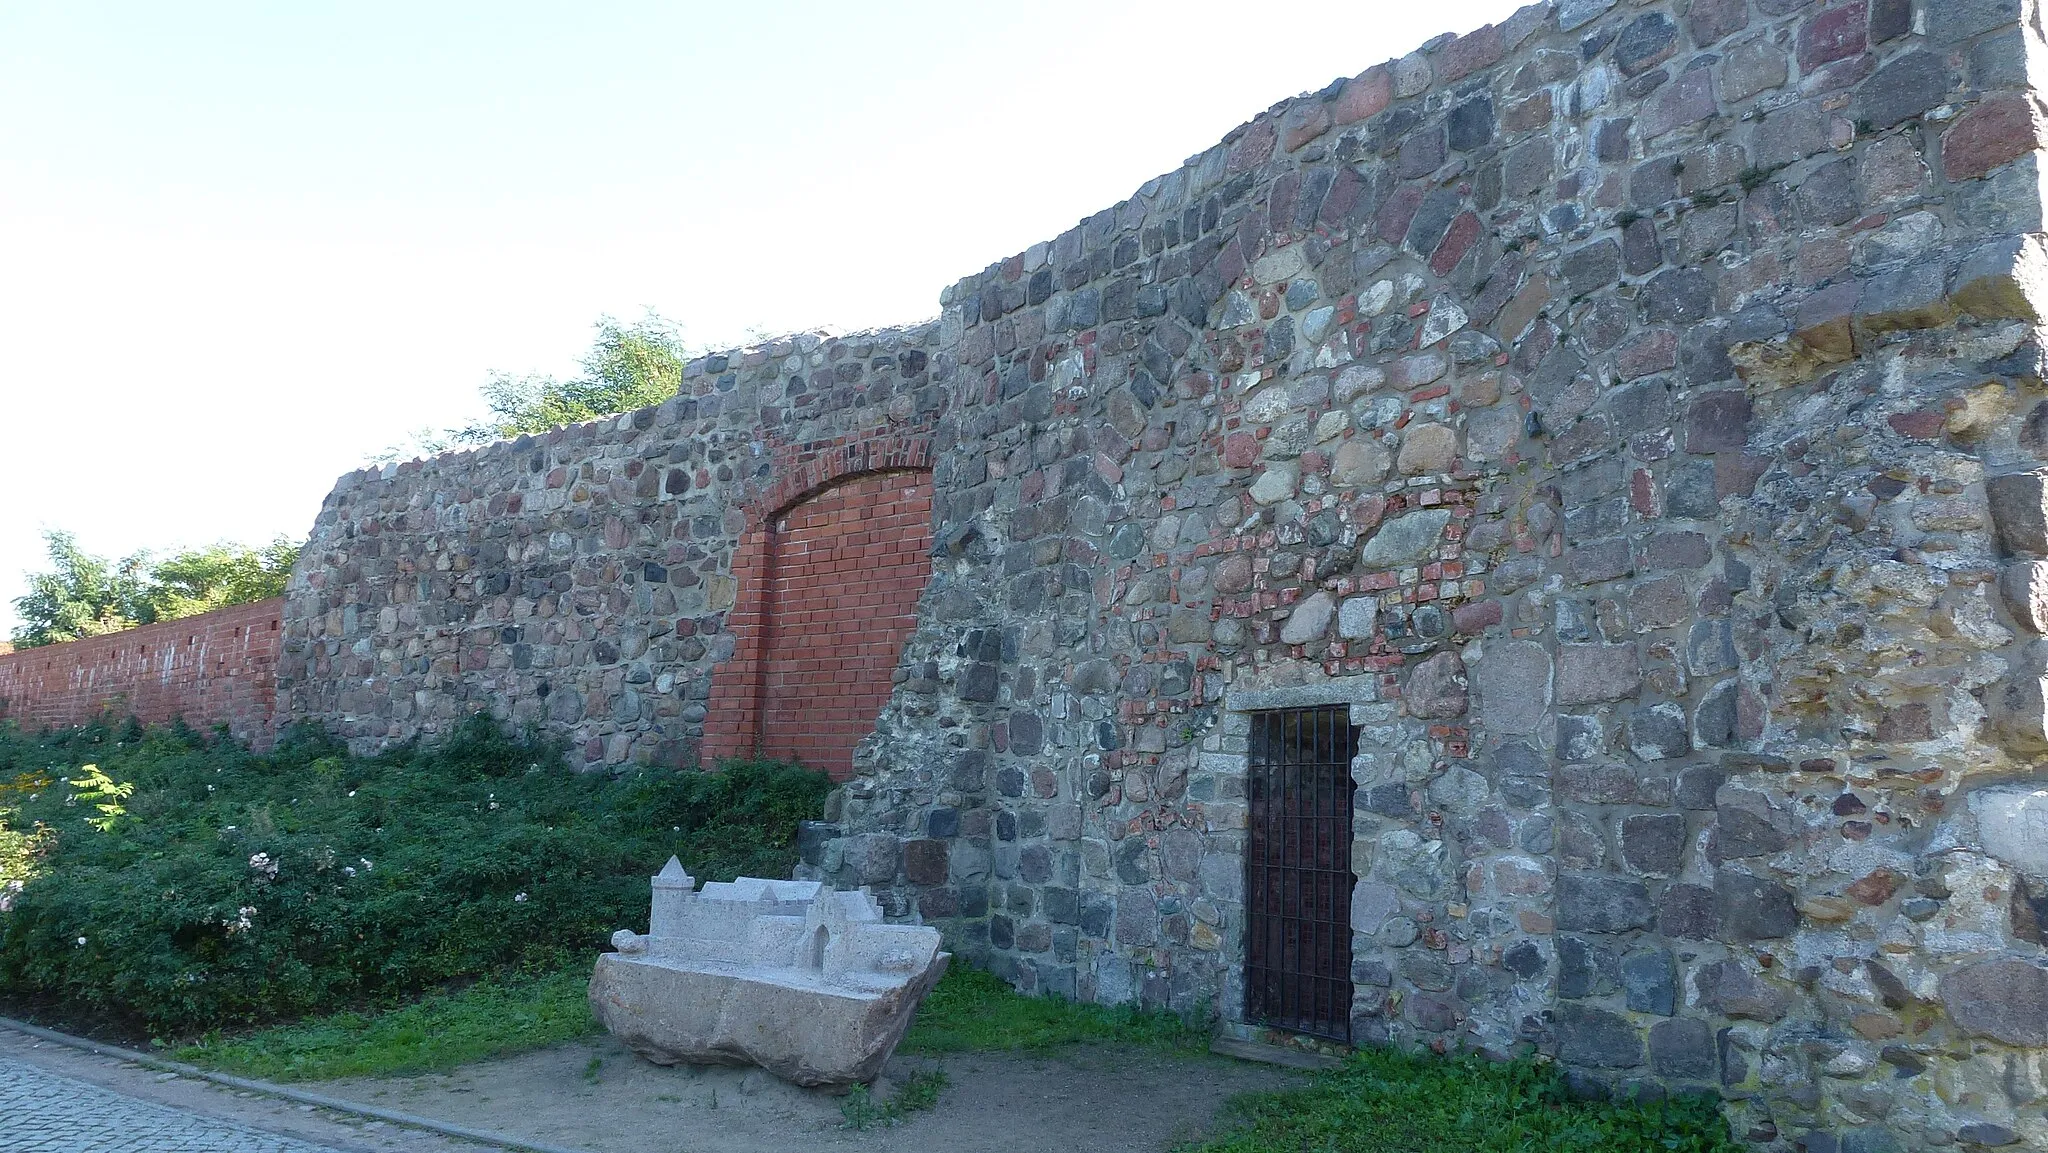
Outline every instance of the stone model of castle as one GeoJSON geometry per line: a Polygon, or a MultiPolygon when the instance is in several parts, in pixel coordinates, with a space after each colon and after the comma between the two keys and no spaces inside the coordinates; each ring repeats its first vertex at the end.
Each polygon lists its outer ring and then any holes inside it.
{"type": "Polygon", "coordinates": [[[620,930],[611,939],[616,952],[600,955],[590,986],[592,1009],[605,1026],[637,1052],[657,1063],[751,1063],[803,1085],[864,1083],[878,1075],[922,999],[947,966],[938,931],[927,927],[884,923],[877,902],[865,891],[834,891],[817,882],[745,878],[701,888],[673,856],[653,880],[649,933],[620,930]]]}

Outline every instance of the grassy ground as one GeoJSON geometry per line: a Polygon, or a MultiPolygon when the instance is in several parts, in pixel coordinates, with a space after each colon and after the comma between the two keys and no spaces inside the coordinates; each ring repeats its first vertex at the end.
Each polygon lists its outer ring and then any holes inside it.
{"type": "Polygon", "coordinates": [[[1169,1014],[1073,1003],[1052,998],[1020,996],[994,974],[955,964],[925,1000],[912,1027],[899,1048],[901,1052],[926,1055],[979,1051],[1040,1051],[1074,1043],[1101,1042],[1187,1052],[1207,1051],[1209,1031],[1189,1025],[1169,1014]]]}
{"type": "Polygon", "coordinates": [[[1318,1076],[1302,1089],[1245,1095],[1229,1103],[1224,1133],[1204,1143],[1185,1147],[1179,1153],[1643,1153],[1741,1153],[1742,1147],[1731,1140],[1715,1103],[1699,1098],[1643,1103],[1570,1100],[1555,1069],[1530,1062],[1498,1063],[1475,1057],[1447,1058],[1368,1049],[1354,1054],[1343,1068],[1318,1076]]]}
{"type": "MultiPolygon", "coordinates": [[[[445,1070],[473,1061],[538,1048],[598,1031],[585,1000],[589,968],[578,963],[553,974],[524,980],[483,980],[461,991],[440,993],[384,1009],[343,1012],[230,1036],[215,1034],[171,1052],[175,1059],[252,1077],[281,1081],[400,1075],[445,1070]]],[[[1074,1043],[1112,1043],[1192,1053],[1206,1050],[1208,1034],[1169,1015],[1020,996],[992,974],[956,965],[926,999],[899,1052],[932,1056],[977,1051],[1047,1050],[1074,1043]]]]}
{"type": "Polygon", "coordinates": [[[459,992],[440,993],[387,1009],[343,1012],[234,1036],[213,1035],[169,1053],[174,1059],[237,1074],[280,1082],[364,1076],[393,1076],[446,1070],[474,1061],[536,1049],[598,1031],[586,999],[588,970],[579,967],[536,978],[481,981],[459,992]]]}

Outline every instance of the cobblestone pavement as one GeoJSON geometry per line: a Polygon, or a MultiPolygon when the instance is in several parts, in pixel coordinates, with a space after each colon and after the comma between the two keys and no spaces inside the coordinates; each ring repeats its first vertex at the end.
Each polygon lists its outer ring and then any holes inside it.
{"type": "Polygon", "coordinates": [[[129,1097],[19,1061],[0,1057],[0,1148],[10,1153],[337,1153],[333,1149],[129,1097]]]}

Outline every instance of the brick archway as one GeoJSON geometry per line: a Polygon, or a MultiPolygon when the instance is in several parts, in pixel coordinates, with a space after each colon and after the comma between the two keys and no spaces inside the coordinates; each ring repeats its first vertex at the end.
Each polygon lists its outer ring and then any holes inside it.
{"type": "Polygon", "coordinates": [[[917,602],[931,574],[931,487],[922,444],[911,451],[834,453],[792,470],[754,506],[774,511],[753,515],[735,558],[737,601],[728,621],[737,641],[734,656],[715,671],[701,757],[707,763],[724,757],[756,755],[796,760],[842,779],[851,774],[853,747],[868,733],[891,692],[892,675],[903,644],[915,626],[917,602]]]}

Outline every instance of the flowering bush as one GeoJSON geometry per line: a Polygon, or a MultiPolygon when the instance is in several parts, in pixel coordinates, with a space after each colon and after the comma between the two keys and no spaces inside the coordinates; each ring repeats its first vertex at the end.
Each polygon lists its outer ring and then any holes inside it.
{"type": "Polygon", "coordinates": [[[787,875],[795,859],[795,824],[818,813],[828,784],[822,775],[790,765],[734,762],[714,773],[644,769],[619,777],[570,771],[552,746],[508,737],[486,718],[476,718],[437,747],[401,749],[377,758],[351,758],[317,732],[294,731],[267,757],[183,730],[86,729],[39,741],[0,729],[0,852],[0,891],[0,989],[45,995],[134,1021],[160,1035],[301,1015],[512,967],[558,963],[565,953],[597,951],[615,929],[645,922],[649,876],[674,852],[699,876],[787,875]],[[91,790],[125,789],[118,822],[78,796],[86,763],[106,779],[91,790]]]}

